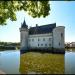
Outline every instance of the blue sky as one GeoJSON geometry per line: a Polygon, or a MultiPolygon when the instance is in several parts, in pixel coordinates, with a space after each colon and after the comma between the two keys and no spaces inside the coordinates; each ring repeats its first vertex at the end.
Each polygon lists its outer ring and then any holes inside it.
{"type": "Polygon", "coordinates": [[[51,4],[50,7],[51,7],[50,16],[49,14],[46,18],[40,17],[42,18],[33,18],[26,13],[26,12],[22,10],[23,11],[16,12],[17,20],[18,21],[12,21],[8,19],[7,21],[7,25],[5,26],[0,26],[0,41],[13,42],[20,42],[20,33],[19,28],[21,27],[21,23],[23,23],[25,17],[26,24],[30,27],[31,26],[32,27],[36,25],[36,24],[40,25],[38,26],[52,23],[56,23],[57,26],[65,26],[65,42],[75,42],[75,1],[51,1],[50,4],[51,4]]]}

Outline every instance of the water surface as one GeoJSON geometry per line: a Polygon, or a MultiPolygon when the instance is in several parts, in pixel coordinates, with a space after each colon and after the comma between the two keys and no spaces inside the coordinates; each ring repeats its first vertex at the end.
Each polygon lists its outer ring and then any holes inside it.
{"type": "Polygon", "coordinates": [[[11,51],[1,51],[0,54],[0,70],[1,70],[6,73],[9,74],[19,74],[19,70],[20,58],[20,52],[15,50],[16,51],[13,50],[11,51]]]}
{"type": "MultiPolygon", "coordinates": [[[[0,51],[0,70],[1,70],[7,74],[20,74],[21,73],[21,70],[20,67],[22,67],[23,62],[22,64],[20,60],[22,60],[22,58],[20,57],[20,52],[19,51],[13,50],[12,51],[0,51]]],[[[63,63],[64,64],[64,70],[66,71],[64,73],[66,73],[66,74],[75,74],[75,52],[74,51],[72,52],[72,50],[71,51],[66,51],[65,55],[64,55],[64,58],[63,61],[65,62],[63,63]],[[65,64],[64,63],[65,63],[65,64]]],[[[55,63],[56,61],[54,61],[55,63]]],[[[62,66],[59,66],[62,67],[62,66]]],[[[25,69],[22,69],[25,70],[25,69]]],[[[59,62],[61,61],[61,60],[59,62]]],[[[23,65],[23,66],[25,66],[23,65]]],[[[57,55],[58,56],[58,55],[57,55]]],[[[33,60],[32,60],[33,61],[33,60]]]]}
{"type": "Polygon", "coordinates": [[[75,74],[75,52],[73,50],[72,52],[68,51],[67,51],[65,55],[65,73],[68,74],[75,74]]]}

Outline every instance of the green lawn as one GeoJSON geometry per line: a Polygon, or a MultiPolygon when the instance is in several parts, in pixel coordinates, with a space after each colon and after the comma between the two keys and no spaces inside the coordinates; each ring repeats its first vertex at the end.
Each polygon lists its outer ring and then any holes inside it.
{"type": "Polygon", "coordinates": [[[43,53],[44,54],[33,52],[27,52],[29,53],[22,54],[20,57],[20,68],[19,69],[22,74],[33,73],[31,72],[36,73],[39,74],[37,73],[44,74],[64,74],[64,54],[57,54],[43,53]]]}

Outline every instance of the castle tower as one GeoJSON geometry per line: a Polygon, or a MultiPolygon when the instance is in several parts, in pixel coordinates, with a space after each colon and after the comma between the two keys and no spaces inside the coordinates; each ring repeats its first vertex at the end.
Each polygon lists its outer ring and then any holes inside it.
{"type": "Polygon", "coordinates": [[[59,26],[53,29],[53,48],[61,49],[65,49],[65,37],[64,39],[65,35],[65,27],[63,26],[59,26]]]}
{"type": "Polygon", "coordinates": [[[26,24],[25,19],[22,25],[21,23],[20,34],[20,39],[21,43],[20,41],[21,46],[21,50],[27,50],[28,46],[28,26],[26,24]]]}

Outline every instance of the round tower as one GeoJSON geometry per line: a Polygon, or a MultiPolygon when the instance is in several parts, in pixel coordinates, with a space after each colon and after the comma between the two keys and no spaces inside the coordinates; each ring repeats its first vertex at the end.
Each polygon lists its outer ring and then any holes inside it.
{"type": "Polygon", "coordinates": [[[53,47],[55,48],[64,49],[65,47],[65,27],[63,26],[59,26],[53,29],[53,47]]]}
{"type": "Polygon", "coordinates": [[[21,23],[20,34],[20,49],[23,50],[27,50],[28,48],[28,26],[26,24],[25,19],[22,25],[21,23]]]}

